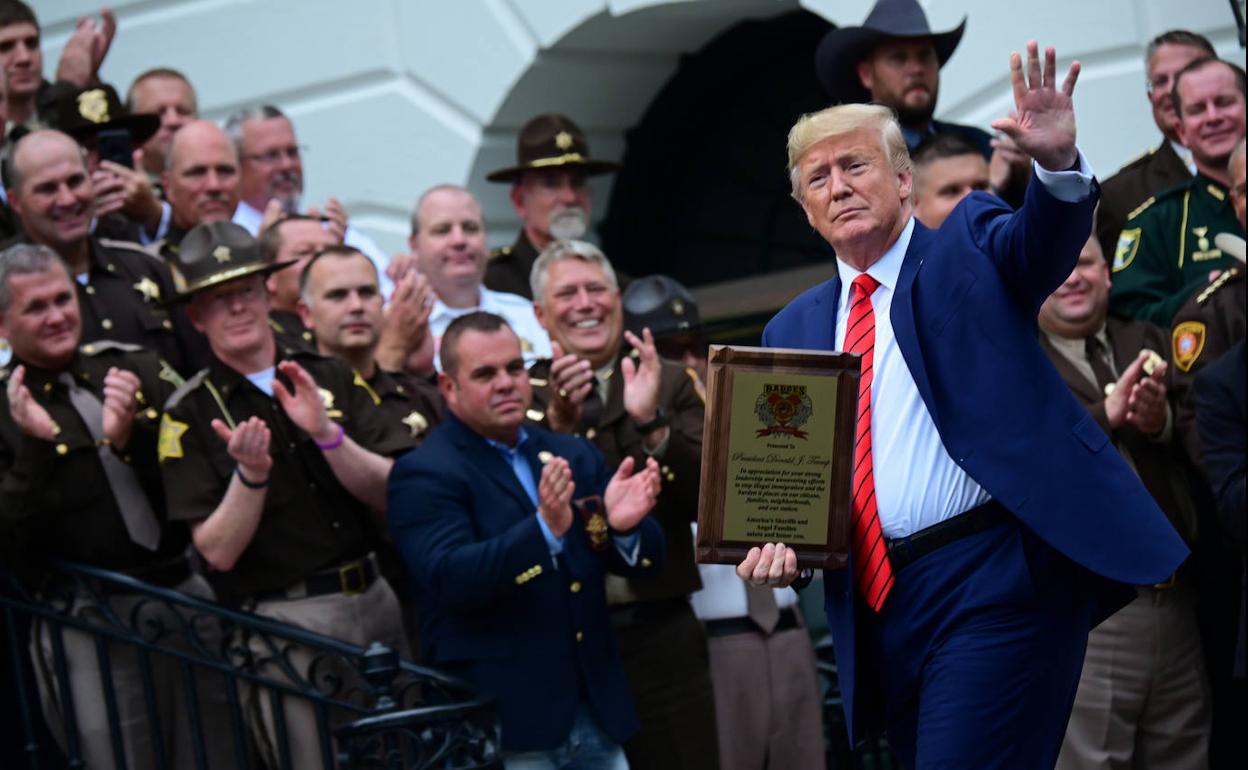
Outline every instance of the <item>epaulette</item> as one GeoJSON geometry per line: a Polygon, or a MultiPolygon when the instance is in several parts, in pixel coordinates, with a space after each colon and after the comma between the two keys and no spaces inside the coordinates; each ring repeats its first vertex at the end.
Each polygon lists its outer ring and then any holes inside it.
{"type": "Polygon", "coordinates": [[[206,367],[188,379],[171,394],[165,405],[166,412],[167,411],[177,406],[184,397],[200,387],[206,379],[209,371],[206,367]]]}
{"type": "Polygon", "coordinates": [[[1133,158],[1119,167],[1118,171],[1115,173],[1120,173],[1128,169],[1141,163],[1149,158],[1157,152],[1157,147],[1150,147],[1149,149],[1133,158]]]}
{"type": "Polygon", "coordinates": [[[1127,216],[1128,221],[1132,220],[1152,205],[1156,200],[1156,196],[1150,196],[1136,208],[1130,212],[1127,216]]]}
{"type": "Polygon", "coordinates": [[[93,342],[84,344],[80,346],[80,352],[88,356],[94,356],[104,352],[114,351],[131,352],[142,351],[143,347],[139,345],[110,340],[98,340],[93,342]]]}
{"type": "Polygon", "coordinates": [[[492,259],[502,257],[509,256],[512,250],[512,246],[504,246],[493,249],[489,253],[489,258],[492,259]]]}
{"type": "Polygon", "coordinates": [[[1202,304],[1213,294],[1219,289],[1240,273],[1239,268],[1233,267],[1225,270],[1206,287],[1196,298],[1197,305],[1202,304]]]}
{"type": "Polygon", "coordinates": [[[1224,191],[1212,184],[1206,185],[1206,192],[1219,201],[1224,201],[1226,197],[1226,193],[1224,191]]]}
{"type": "Polygon", "coordinates": [[[96,240],[99,245],[109,248],[122,250],[136,254],[141,255],[162,265],[165,261],[150,251],[141,244],[130,241],[126,241],[104,238],[97,238],[96,240]]]}

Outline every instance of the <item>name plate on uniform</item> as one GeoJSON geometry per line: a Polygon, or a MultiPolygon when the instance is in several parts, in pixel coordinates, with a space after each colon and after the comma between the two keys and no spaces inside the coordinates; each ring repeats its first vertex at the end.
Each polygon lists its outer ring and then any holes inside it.
{"type": "Polygon", "coordinates": [[[861,360],[857,354],[715,345],[710,348],[697,533],[697,562],[738,565],[751,547],[779,541],[797,551],[799,567],[828,569],[846,566],[850,537],[853,445],[861,360]]]}

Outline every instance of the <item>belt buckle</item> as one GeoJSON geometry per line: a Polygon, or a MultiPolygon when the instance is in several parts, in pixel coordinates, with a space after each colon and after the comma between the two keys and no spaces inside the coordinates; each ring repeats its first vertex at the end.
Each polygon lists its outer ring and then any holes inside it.
{"type": "Polygon", "coordinates": [[[1168,579],[1162,582],[1153,585],[1152,588],[1156,590],[1169,590],[1175,588],[1177,573],[1172,573],[1168,579]]]}
{"type": "Polygon", "coordinates": [[[366,576],[363,563],[358,561],[339,567],[338,574],[341,591],[344,595],[357,595],[363,593],[367,586],[366,576]],[[358,580],[353,580],[351,576],[358,576],[358,580]]]}

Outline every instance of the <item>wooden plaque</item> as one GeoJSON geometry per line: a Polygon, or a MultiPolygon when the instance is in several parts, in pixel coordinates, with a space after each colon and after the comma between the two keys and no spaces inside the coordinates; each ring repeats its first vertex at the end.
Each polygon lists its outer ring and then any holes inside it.
{"type": "Polygon", "coordinates": [[[797,551],[799,567],[838,568],[846,566],[851,532],[851,483],[861,357],[856,354],[715,345],[710,348],[696,546],[698,563],[740,564],[750,547],[780,541],[797,551]]]}

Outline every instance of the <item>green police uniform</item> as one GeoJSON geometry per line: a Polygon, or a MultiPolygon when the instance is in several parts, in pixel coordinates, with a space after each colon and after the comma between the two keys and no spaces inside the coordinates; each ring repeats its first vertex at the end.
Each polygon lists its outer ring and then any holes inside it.
{"type": "Polygon", "coordinates": [[[1190,182],[1171,189],[1145,202],[1130,215],[1120,237],[1113,258],[1113,284],[1110,295],[1111,313],[1149,321],[1168,328],[1175,314],[1196,287],[1207,282],[1209,272],[1234,266],[1238,263],[1212,244],[1216,235],[1223,232],[1242,234],[1224,186],[1202,174],[1197,174],[1190,182]]]}

